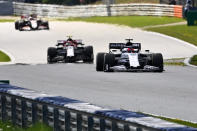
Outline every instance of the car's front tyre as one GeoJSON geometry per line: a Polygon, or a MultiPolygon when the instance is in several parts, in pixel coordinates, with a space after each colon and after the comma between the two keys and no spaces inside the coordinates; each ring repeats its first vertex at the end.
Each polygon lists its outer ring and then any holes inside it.
{"type": "Polygon", "coordinates": [[[113,54],[107,53],[106,55],[105,53],[104,60],[104,71],[107,72],[111,72],[114,70],[111,69],[109,69],[115,65],[115,55],[113,54]]]}
{"type": "Polygon", "coordinates": [[[44,21],[44,25],[45,25],[47,30],[51,29],[49,28],[49,24],[47,20],[45,23],[44,21]]]}
{"type": "Polygon", "coordinates": [[[104,71],[104,57],[106,53],[98,53],[96,57],[96,71],[104,71]]]}
{"type": "Polygon", "coordinates": [[[93,46],[88,46],[84,48],[85,56],[85,60],[84,58],[83,62],[88,63],[93,63],[94,59],[93,48],[93,46]]]}
{"type": "Polygon", "coordinates": [[[15,23],[15,29],[18,30],[19,28],[19,22],[17,20],[15,23]]]}
{"type": "Polygon", "coordinates": [[[163,62],[163,57],[161,53],[156,53],[152,54],[152,66],[158,67],[160,69],[155,72],[163,72],[164,71],[163,62]]]}
{"type": "Polygon", "coordinates": [[[48,64],[51,64],[57,62],[53,59],[57,56],[57,52],[56,48],[52,47],[49,47],[47,53],[47,60],[48,64]]]}

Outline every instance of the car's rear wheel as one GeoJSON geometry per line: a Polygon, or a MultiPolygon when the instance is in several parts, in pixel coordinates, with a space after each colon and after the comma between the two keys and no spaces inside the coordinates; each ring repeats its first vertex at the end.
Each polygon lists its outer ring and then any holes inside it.
{"type": "Polygon", "coordinates": [[[47,20],[45,23],[44,21],[44,25],[45,25],[47,30],[49,30],[49,24],[47,20]]]}
{"type": "Polygon", "coordinates": [[[49,30],[49,25],[48,21],[44,21],[38,20],[38,26],[42,26],[47,27],[45,29],[49,30]]]}
{"type": "Polygon", "coordinates": [[[87,48],[86,46],[84,50],[85,52],[85,56],[86,56],[84,60],[82,60],[86,63],[93,63],[94,59],[93,48],[93,46],[87,46],[87,48]]]}
{"type": "Polygon", "coordinates": [[[113,71],[114,70],[109,69],[115,65],[115,56],[116,55],[107,53],[106,55],[105,53],[104,60],[104,71],[109,72],[113,71]]]}
{"type": "Polygon", "coordinates": [[[152,66],[158,67],[160,69],[156,71],[159,72],[163,72],[163,57],[161,53],[155,53],[153,54],[152,55],[152,66]]]}
{"type": "Polygon", "coordinates": [[[23,31],[23,23],[19,22],[18,25],[18,29],[19,31],[23,31]]]}
{"type": "Polygon", "coordinates": [[[57,62],[53,59],[57,56],[57,52],[56,48],[52,47],[49,47],[47,53],[47,62],[50,64],[57,62]]]}
{"type": "Polygon", "coordinates": [[[98,53],[96,57],[96,71],[104,71],[104,57],[105,53],[98,53]]]}
{"type": "Polygon", "coordinates": [[[17,20],[15,23],[15,29],[18,30],[19,28],[19,22],[17,20]]]}

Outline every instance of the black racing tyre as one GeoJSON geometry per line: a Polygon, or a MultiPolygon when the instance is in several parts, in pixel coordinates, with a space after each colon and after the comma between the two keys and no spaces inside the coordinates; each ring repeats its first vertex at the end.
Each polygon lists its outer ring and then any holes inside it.
{"type": "Polygon", "coordinates": [[[85,59],[82,61],[89,63],[93,63],[94,59],[93,48],[93,46],[88,46],[84,48],[85,55],[85,59]]]}
{"type": "Polygon", "coordinates": [[[18,26],[19,31],[23,31],[23,26],[20,22],[18,26]]]}
{"type": "Polygon", "coordinates": [[[15,23],[15,29],[18,30],[19,28],[19,22],[17,20],[15,23]]]}
{"type": "Polygon", "coordinates": [[[56,48],[52,47],[49,47],[47,53],[47,61],[50,65],[51,64],[55,62],[53,59],[53,58],[57,56],[57,52],[56,48]]]}
{"type": "Polygon", "coordinates": [[[88,54],[92,54],[93,52],[93,46],[88,46],[84,48],[85,50],[85,52],[88,56],[88,54]]]}
{"type": "Polygon", "coordinates": [[[22,22],[18,22],[18,29],[19,31],[23,31],[23,23],[22,22]]]}
{"type": "Polygon", "coordinates": [[[48,55],[54,57],[57,55],[57,51],[56,48],[52,47],[49,47],[48,50],[48,55]]]}
{"type": "Polygon", "coordinates": [[[105,53],[98,53],[96,57],[96,71],[104,71],[104,59],[105,53]]]}
{"type": "Polygon", "coordinates": [[[47,20],[45,23],[45,25],[47,30],[49,30],[49,24],[47,20]]]}
{"type": "Polygon", "coordinates": [[[113,54],[107,53],[106,55],[105,53],[104,60],[104,71],[109,72],[113,71],[109,68],[112,67],[115,65],[115,55],[113,54]]]}
{"type": "Polygon", "coordinates": [[[48,21],[40,21],[39,19],[38,24],[38,26],[42,26],[47,27],[44,29],[49,30],[49,25],[48,21]]]}
{"type": "Polygon", "coordinates": [[[159,70],[156,72],[163,72],[163,57],[161,53],[155,53],[153,54],[152,55],[152,66],[159,67],[159,70]]]}

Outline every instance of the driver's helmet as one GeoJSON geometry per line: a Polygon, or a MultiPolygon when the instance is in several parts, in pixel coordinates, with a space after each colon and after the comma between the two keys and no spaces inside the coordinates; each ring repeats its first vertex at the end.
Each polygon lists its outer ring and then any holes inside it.
{"type": "Polygon", "coordinates": [[[135,48],[129,47],[131,48],[125,48],[121,51],[124,53],[138,53],[139,51],[140,50],[135,48]]]}
{"type": "Polygon", "coordinates": [[[124,53],[131,53],[132,49],[131,51],[131,48],[123,48],[122,51],[124,53]]]}
{"type": "Polygon", "coordinates": [[[25,19],[29,16],[26,15],[21,15],[21,19],[25,19]]]}
{"type": "Polygon", "coordinates": [[[67,41],[72,41],[73,42],[72,36],[66,36],[68,37],[67,41]]]}
{"type": "Polygon", "coordinates": [[[37,18],[37,16],[38,15],[34,14],[29,15],[33,18],[37,18]]]}
{"type": "Polygon", "coordinates": [[[73,41],[71,37],[70,37],[66,40],[69,41],[73,41]]]}
{"type": "Polygon", "coordinates": [[[69,45],[73,44],[72,43],[71,41],[68,41],[64,44],[69,45]]]}
{"type": "Polygon", "coordinates": [[[67,46],[72,46],[76,47],[77,45],[72,41],[70,41],[66,40],[68,41],[64,44],[67,46]]]}

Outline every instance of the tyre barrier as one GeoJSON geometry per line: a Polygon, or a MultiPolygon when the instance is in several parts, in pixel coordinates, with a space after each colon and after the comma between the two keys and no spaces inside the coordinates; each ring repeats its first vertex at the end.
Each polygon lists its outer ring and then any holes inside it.
{"type": "Polygon", "coordinates": [[[97,106],[81,101],[59,96],[50,95],[36,91],[14,86],[4,83],[0,83],[0,117],[2,121],[11,121],[15,125],[23,127],[28,127],[33,124],[39,121],[43,122],[48,125],[52,127],[56,131],[70,131],[74,130],[81,131],[140,131],[197,131],[197,128],[193,128],[169,122],[156,118],[151,117],[146,115],[124,110],[113,110],[97,106]]]}
{"type": "Polygon", "coordinates": [[[0,85],[2,83],[6,84],[10,84],[10,81],[8,80],[0,80],[0,85]]]}

